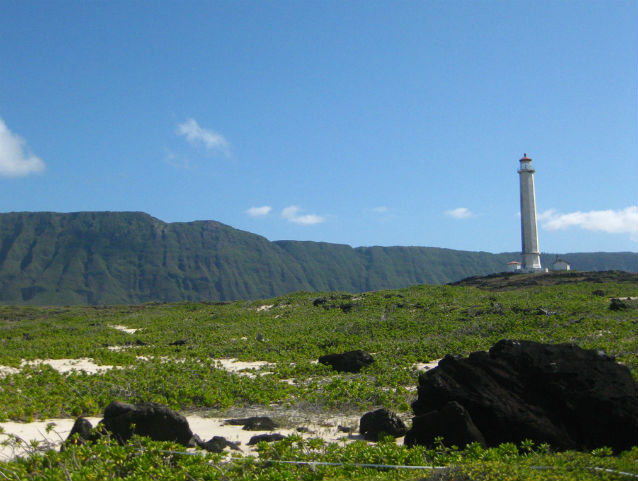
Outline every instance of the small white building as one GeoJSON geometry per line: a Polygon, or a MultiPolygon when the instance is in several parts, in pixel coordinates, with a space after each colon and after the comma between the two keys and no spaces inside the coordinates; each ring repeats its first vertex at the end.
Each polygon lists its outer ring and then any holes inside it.
{"type": "Polygon", "coordinates": [[[557,258],[552,264],[551,266],[551,270],[554,271],[566,271],[571,269],[571,267],[569,263],[561,259],[557,258]]]}
{"type": "Polygon", "coordinates": [[[520,272],[522,267],[521,263],[516,261],[512,261],[507,264],[507,272],[520,272]]]}

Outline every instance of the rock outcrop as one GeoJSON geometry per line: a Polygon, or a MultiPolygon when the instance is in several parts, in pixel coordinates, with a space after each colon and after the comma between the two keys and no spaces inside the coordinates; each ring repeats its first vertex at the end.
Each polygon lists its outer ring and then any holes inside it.
{"type": "Polygon", "coordinates": [[[131,404],[115,401],[105,407],[104,418],[101,423],[119,442],[124,443],[135,434],[149,437],[154,440],[161,441],[171,441],[187,446],[192,444],[193,434],[185,417],[178,413],[164,406],[154,403],[131,404]]]}
{"type": "Polygon", "coordinates": [[[197,443],[198,446],[203,449],[210,452],[219,453],[223,452],[226,447],[228,447],[233,450],[240,451],[238,444],[227,440],[225,437],[219,436],[215,436],[209,440],[205,442],[200,440],[197,443]]]}
{"type": "Polygon", "coordinates": [[[67,438],[61,446],[60,451],[64,451],[66,447],[74,445],[82,445],[86,443],[95,441],[99,436],[99,434],[93,432],[93,427],[90,421],[83,417],[77,417],[67,438]]]}
{"type": "Polygon", "coordinates": [[[271,431],[278,428],[278,424],[271,418],[266,416],[253,416],[253,417],[233,419],[227,419],[224,423],[231,425],[243,425],[243,430],[252,431],[271,431]]]}
{"type": "Polygon", "coordinates": [[[361,350],[355,350],[342,353],[329,354],[319,357],[318,362],[322,364],[330,366],[335,370],[341,372],[348,372],[355,373],[360,372],[361,369],[373,363],[374,359],[370,354],[361,350]]]}
{"type": "Polygon", "coordinates": [[[394,413],[384,408],[365,414],[361,417],[359,431],[366,440],[377,441],[380,435],[384,434],[396,437],[404,436],[407,432],[407,428],[404,422],[394,413]]]}
{"type": "Polygon", "coordinates": [[[549,443],[553,448],[587,450],[607,445],[617,451],[628,449],[636,444],[638,437],[638,387],[627,367],[617,363],[613,358],[600,351],[586,350],[571,344],[550,345],[527,341],[501,340],[487,352],[474,352],[466,358],[446,356],[437,367],[420,375],[417,400],[412,404],[415,416],[413,427],[406,437],[410,442],[427,444],[434,434],[432,427],[442,423],[440,435],[444,436],[451,422],[445,423],[447,404],[453,401],[461,405],[489,447],[505,442],[518,443],[526,439],[541,443],[549,443]],[[423,425],[430,430],[429,434],[421,431],[423,425]]]}
{"type": "Polygon", "coordinates": [[[485,447],[485,441],[482,434],[474,424],[466,409],[456,401],[449,401],[440,410],[436,410],[414,417],[412,427],[406,435],[404,443],[409,446],[418,445],[433,446],[437,437],[441,437],[444,445],[449,446],[455,445],[462,448],[473,442],[477,442],[485,447]]]}
{"type": "Polygon", "coordinates": [[[260,442],[272,442],[284,440],[285,436],[279,433],[269,433],[267,434],[263,434],[252,436],[247,444],[247,445],[252,446],[257,444],[260,442]]]}

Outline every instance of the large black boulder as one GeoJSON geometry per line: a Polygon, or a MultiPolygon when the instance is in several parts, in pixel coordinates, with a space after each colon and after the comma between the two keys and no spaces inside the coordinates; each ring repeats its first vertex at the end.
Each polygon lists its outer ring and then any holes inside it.
{"type": "Polygon", "coordinates": [[[322,364],[330,366],[335,370],[341,372],[350,372],[355,373],[360,372],[361,369],[373,363],[374,361],[373,357],[368,353],[361,350],[355,350],[342,353],[328,354],[319,357],[318,362],[322,364]]]}
{"type": "MultiPolygon", "coordinates": [[[[439,366],[420,375],[417,400],[412,404],[417,417],[433,411],[440,411],[449,401],[455,401],[464,407],[489,446],[507,442],[518,443],[526,439],[549,444],[558,449],[574,449],[587,450],[607,445],[617,451],[628,449],[638,443],[638,387],[626,366],[616,363],[614,359],[600,351],[586,350],[572,344],[551,345],[527,341],[501,340],[487,352],[475,352],[464,358],[447,356],[439,362],[439,366]]],[[[413,439],[420,439],[416,433],[413,439]]]]}
{"type": "Polygon", "coordinates": [[[187,446],[192,445],[193,434],[185,417],[178,413],[164,406],[154,403],[143,403],[134,405],[117,401],[114,401],[105,408],[104,417],[101,423],[114,437],[119,443],[125,443],[135,434],[149,437],[154,440],[161,441],[171,441],[187,446]]]}
{"type": "Polygon", "coordinates": [[[475,425],[466,409],[456,401],[447,402],[440,410],[431,411],[413,418],[412,427],[405,437],[404,443],[409,446],[417,445],[424,445],[429,446],[434,445],[437,437],[442,438],[443,445],[450,446],[455,445],[461,448],[473,442],[477,442],[484,446],[485,441],[481,433],[475,425]]]}
{"type": "Polygon", "coordinates": [[[384,408],[363,414],[360,420],[359,432],[363,435],[364,439],[372,441],[377,441],[382,434],[398,437],[404,436],[407,432],[407,428],[403,421],[394,413],[384,408]]]}

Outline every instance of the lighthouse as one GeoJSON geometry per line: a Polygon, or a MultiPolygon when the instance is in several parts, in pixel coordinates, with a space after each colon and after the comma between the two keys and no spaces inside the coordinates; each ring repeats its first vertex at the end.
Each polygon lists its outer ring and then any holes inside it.
{"type": "Polygon", "coordinates": [[[524,272],[536,272],[542,270],[541,265],[537,228],[535,195],[534,182],[534,170],[532,166],[532,159],[525,154],[520,160],[520,167],[518,171],[520,178],[520,200],[521,222],[522,250],[522,266],[521,270],[524,272]]]}

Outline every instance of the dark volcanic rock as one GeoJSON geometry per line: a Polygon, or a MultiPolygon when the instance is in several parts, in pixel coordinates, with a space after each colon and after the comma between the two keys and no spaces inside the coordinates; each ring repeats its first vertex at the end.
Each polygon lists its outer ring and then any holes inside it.
{"type": "Polygon", "coordinates": [[[501,340],[487,352],[474,352],[467,358],[444,357],[438,367],[419,375],[418,400],[413,403],[414,412],[417,417],[442,408],[450,401],[456,401],[465,408],[488,445],[493,446],[503,442],[518,443],[526,439],[548,443],[558,449],[590,449],[607,445],[617,451],[631,448],[638,439],[638,388],[627,367],[616,363],[614,359],[599,351],[585,350],[571,344],[550,345],[527,341],[501,340]]]}
{"type": "Polygon", "coordinates": [[[243,430],[254,431],[270,431],[279,427],[270,417],[264,416],[255,416],[253,417],[234,419],[229,419],[225,421],[226,424],[235,425],[243,425],[243,430]]]}
{"type": "Polygon", "coordinates": [[[394,413],[383,408],[375,411],[364,414],[361,418],[359,431],[363,435],[364,439],[372,441],[377,441],[380,435],[384,434],[396,437],[400,437],[406,434],[407,428],[402,420],[394,413]]]}
{"type": "Polygon", "coordinates": [[[354,306],[354,304],[352,303],[346,303],[338,305],[338,308],[342,310],[345,313],[349,313],[352,309],[354,306]]]}
{"type": "Polygon", "coordinates": [[[439,410],[431,411],[427,413],[413,418],[412,428],[407,432],[404,442],[407,446],[420,445],[432,446],[436,437],[443,437],[442,441],[445,446],[455,445],[461,448],[473,442],[478,442],[485,447],[485,441],[481,433],[475,425],[466,409],[456,401],[450,401],[439,410]]]}
{"type": "Polygon", "coordinates": [[[328,301],[328,299],[324,297],[322,297],[314,299],[313,304],[314,307],[325,305],[328,301]]]}
{"type": "Polygon", "coordinates": [[[284,435],[277,433],[273,433],[269,434],[263,434],[252,436],[247,445],[254,445],[262,441],[266,442],[270,442],[279,441],[285,439],[284,435]]]}
{"type": "Polygon", "coordinates": [[[67,438],[63,443],[60,449],[62,452],[68,445],[82,445],[88,442],[94,441],[100,436],[92,431],[93,427],[90,421],[82,417],[78,417],[75,422],[67,438]]]}
{"type": "Polygon", "coordinates": [[[617,311],[622,310],[626,310],[628,307],[627,303],[622,300],[618,298],[612,298],[610,302],[610,304],[609,309],[612,310],[617,311]]]}
{"type": "Polygon", "coordinates": [[[108,405],[104,412],[104,419],[100,422],[119,442],[124,443],[134,434],[145,436],[158,441],[172,441],[187,446],[191,444],[193,434],[185,417],[178,413],[164,406],[153,403],[145,403],[134,405],[116,401],[108,405]]]}
{"type": "Polygon", "coordinates": [[[209,440],[205,442],[197,442],[198,446],[210,452],[219,453],[223,452],[226,447],[228,447],[234,450],[240,450],[237,444],[232,442],[221,436],[215,436],[209,440]]]}
{"type": "Polygon", "coordinates": [[[369,365],[375,361],[370,354],[360,350],[355,350],[339,354],[329,354],[319,357],[318,361],[322,364],[331,366],[334,369],[341,372],[351,372],[355,373],[360,371],[364,367],[369,365]]]}

